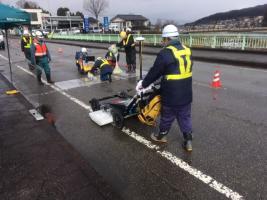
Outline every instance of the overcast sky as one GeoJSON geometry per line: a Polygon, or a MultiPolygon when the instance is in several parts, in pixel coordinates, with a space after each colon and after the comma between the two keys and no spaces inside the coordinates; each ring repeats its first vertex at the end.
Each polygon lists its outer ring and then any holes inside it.
{"type": "MultiPolygon", "coordinates": [[[[258,5],[267,4],[267,0],[197,0],[153,0],[106,0],[109,2],[109,6],[101,16],[109,16],[109,19],[117,14],[140,14],[150,19],[153,23],[158,19],[167,19],[174,20],[181,24],[194,21],[198,19],[218,12],[223,12],[231,10],[245,8],[258,5]]],[[[54,15],[58,7],[68,7],[72,12],[81,11],[85,13],[83,9],[83,0],[33,0],[46,10],[51,10],[54,15]]],[[[2,0],[2,2],[7,3],[13,4],[18,0],[2,0]]]]}

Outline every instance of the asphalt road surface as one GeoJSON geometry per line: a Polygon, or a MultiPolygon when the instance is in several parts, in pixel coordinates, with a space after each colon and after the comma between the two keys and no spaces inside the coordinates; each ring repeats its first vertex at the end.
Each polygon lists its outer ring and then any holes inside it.
{"type": "MultiPolygon", "coordinates": [[[[79,50],[79,47],[56,44],[48,44],[52,57],[51,70],[55,85],[38,86],[35,76],[28,68],[20,49],[19,40],[11,40],[11,53],[13,77],[13,83],[33,105],[45,104],[50,105],[57,119],[56,124],[57,129],[62,135],[96,170],[124,199],[204,199],[266,199],[267,193],[266,181],[267,177],[267,116],[267,71],[215,63],[195,62],[193,67],[194,91],[194,100],[192,109],[194,136],[192,153],[185,152],[181,147],[182,135],[176,122],[174,123],[168,137],[168,145],[159,145],[151,142],[150,134],[158,129],[144,126],[134,117],[127,119],[123,130],[119,130],[111,125],[100,127],[90,120],[88,116],[90,109],[88,100],[94,97],[104,97],[126,89],[134,89],[138,78],[133,74],[129,76],[125,74],[114,77],[112,84],[89,81],[87,77],[78,74],[74,60],[75,51],[79,50]],[[210,86],[215,70],[219,70],[223,88],[213,90],[210,86]],[[60,47],[63,52],[58,52],[60,47]]],[[[0,70],[7,78],[11,77],[7,63],[7,52],[0,51],[0,70]]],[[[143,55],[144,74],[152,65],[156,56],[149,55],[143,55]]],[[[102,49],[89,49],[89,53],[97,57],[105,55],[106,51],[102,49]]],[[[125,70],[125,55],[121,52],[120,66],[125,70]]]]}

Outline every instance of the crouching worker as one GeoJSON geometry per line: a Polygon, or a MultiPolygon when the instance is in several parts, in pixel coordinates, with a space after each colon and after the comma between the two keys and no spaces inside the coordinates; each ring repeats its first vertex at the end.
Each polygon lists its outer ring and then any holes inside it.
{"type": "Polygon", "coordinates": [[[89,61],[93,59],[94,62],[94,56],[88,56],[88,53],[86,48],[81,48],[81,51],[77,51],[75,55],[76,65],[79,73],[84,74],[91,70],[91,68],[88,63],[89,61]]]}
{"type": "Polygon", "coordinates": [[[115,68],[116,64],[119,60],[119,55],[118,50],[115,44],[111,45],[108,49],[108,51],[105,57],[113,68],[115,68]]]}
{"type": "MultiPolygon", "coordinates": [[[[112,82],[112,78],[111,77],[113,70],[113,68],[106,59],[102,59],[100,56],[99,58],[97,58],[94,64],[94,65],[90,71],[91,74],[96,75],[100,70],[100,80],[103,81],[107,81],[112,82]]],[[[90,75],[89,73],[88,76],[90,75]]]]}

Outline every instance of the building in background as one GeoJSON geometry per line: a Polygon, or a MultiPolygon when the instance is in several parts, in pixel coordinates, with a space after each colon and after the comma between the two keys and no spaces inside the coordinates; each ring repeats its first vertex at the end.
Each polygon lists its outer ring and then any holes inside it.
{"type": "Polygon", "coordinates": [[[37,29],[43,29],[43,24],[42,20],[43,16],[47,15],[49,15],[44,13],[43,14],[42,9],[20,9],[24,11],[25,11],[31,15],[31,22],[32,28],[37,29]]]}
{"type": "Polygon", "coordinates": [[[145,17],[141,15],[132,15],[134,14],[125,15],[119,14],[112,18],[110,23],[110,27],[116,27],[118,31],[125,30],[127,29],[125,28],[130,28],[135,31],[149,30],[150,28],[150,21],[145,17]]]}

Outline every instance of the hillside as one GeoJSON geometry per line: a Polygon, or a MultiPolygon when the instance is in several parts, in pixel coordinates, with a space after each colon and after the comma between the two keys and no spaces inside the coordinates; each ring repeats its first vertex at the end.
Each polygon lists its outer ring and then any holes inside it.
{"type": "Polygon", "coordinates": [[[218,21],[232,19],[237,19],[243,17],[249,17],[264,16],[264,15],[267,11],[267,4],[265,4],[263,5],[256,6],[254,7],[246,8],[238,10],[234,10],[226,12],[221,13],[217,13],[200,19],[195,21],[195,22],[185,24],[186,26],[189,25],[197,25],[208,24],[215,21],[218,21]]]}

